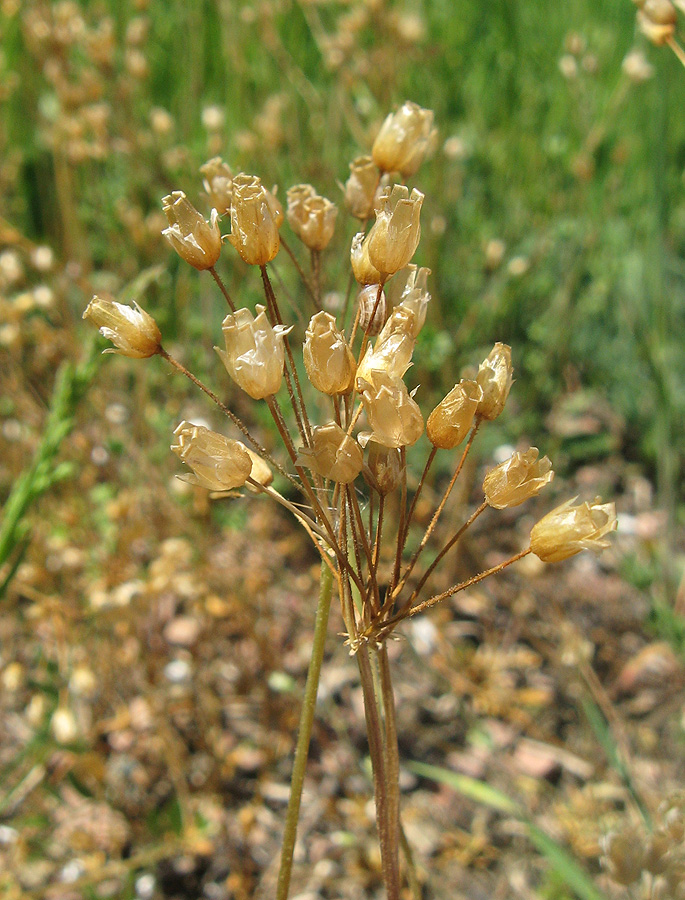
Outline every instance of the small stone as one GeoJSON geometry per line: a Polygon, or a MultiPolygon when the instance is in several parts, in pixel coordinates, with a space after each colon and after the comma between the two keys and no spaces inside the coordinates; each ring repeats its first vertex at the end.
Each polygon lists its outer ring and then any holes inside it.
{"type": "Polygon", "coordinates": [[[137,897],[141,900],[150,900],[153,896],[155,891],[156,883],[154,875],[150,873],[145,873],[137,878],[135,882],[135,890],[137,897]]]}
{"type": "Polygon", "coordinates": [[[18,838],[18,831],[13,827],[6,825],[0,825],[0,846],[6,846],[15,843],[18,838]]]}
{"type": "Polygon", "coordinates": [[[235,766],[243,772],[252,773],[257,771],[265,765],[266,757],[264,750],[246,745],[240,745],[235,748],[231,754],[231,759],[235,766]]]}
{"type": "Polygon", "coordinates": [[[531,777],[548,779],[553,777],[560,771],[560,764],[556,754],[547,749],[541,744],[526,740],[522,740],[514,752],[513,760],[516,767],[520,772],[531,777]]]}
{"type": "Polygon", "coordinates": [[[171,644],[182,646],[189,647],[195,644],[199,636],[201,630],[201,626],[198,620],[188,616],[177,616],[169,622],[164,629],[163,633],[166,640],[171,644]]]}
{"type": "Polygon", "coordinates": [[[683,679],[684,674],[682,664],[667,642],[655,642],[644,647],[625,664],[620,673],[617,680],[617,686],[622,693],[635,693],[640,690],[668,685],[683,679]]]}
{"type": "Polygon", "coordinates": [[[185,659],[174,659],[167,664],[164,669],[164,674],[167,680],[174,684],[181,684],[190,680],[192,672],[191,664],[185,659]]]}

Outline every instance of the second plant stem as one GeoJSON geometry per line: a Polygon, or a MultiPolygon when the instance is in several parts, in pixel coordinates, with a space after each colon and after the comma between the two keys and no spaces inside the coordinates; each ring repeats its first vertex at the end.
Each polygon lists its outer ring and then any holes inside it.
{"type": "Polygon", "coordinates": [[[400,873],[399,858],[400,836],[399,797],[399,759],[393,697],[386,648],[370,649],[368,644],[362,644],[357,654],[362,686],[368,740],[372,766],[377,825],[381,852],[382,874],[388,900],[400,900],[400,873]]]}

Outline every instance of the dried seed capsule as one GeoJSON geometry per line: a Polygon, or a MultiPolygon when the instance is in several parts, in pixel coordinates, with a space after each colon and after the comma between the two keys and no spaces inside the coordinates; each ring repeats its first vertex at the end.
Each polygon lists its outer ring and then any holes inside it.
{"type": "Polygon", "coordinates": [[[575,497],[550,512],[533,527],[530,540],[530,546],[533,553],[544,562],[557,562],[568,558],[587,548],[597,552],[608,547],[609,543],[603,539],[605,535],[616,529],[617,525],[614,503],[602,505],[597,497],[592,504],[586,502],[574,507],[575,497]]]}
{"type": "Polygon", "coordinates": [[[410,195],[407,187],[403,185],[395,185],[382,193],[376,219],[364,243],[368,246],[369,261],[386,279],[404,267],[411,261],[419,242],[421,230],[420,225],[420,213],[424,194],[414,188],[410,195]]]}
{"type": "MultiPolygon", "coordinates": [[[[265,487],[270,485],[273,480],[273,473],[269,465],[255,452],[250,448],[245,445],[245,449],[249,456],[252,463],[252,468],[250,474],[252,480],[265,487]]],[[[254,493],[259,492],[257,488],[252,485],[248,482],[246,486],[248,490],[254,493]]]]}
{"type": "Polygon", "coordinates": [[[511,348],[507,345],[498,342],[485,360],[480,365],[476,380],[483,390],[483,397],[478,406],[476,413],[481,419],[492,420],[498,417],[505,406],[511,387],[513,379],[513,371],[511,363],[511,348]]]}
{"type": "Polygon", "coordinates": [[[243,485],[251,472],[253,463],[248,451],[241,442],[229,439],[203,426],[196,425],[183,421],[177,427],[174,432],[177,441],[171,445],[171,450],[178,455],[181,460],[193,470],[193,474],[177,476],[183,481],[215,491],[231,490],[243,485]]]}
{"type": "Polygon", "coordinates": [[[352,482],[362,470],[363,462],[363,454],[359,444],[344,431],[336,422],[313,428],[311,447],[299,449],[299,460],[314,472],[335,482],[346,484],[352,482]]]}
{"type": "Polygon", "coordinates": [[[677,22],[677,15],[674,5],[668,0],[645,0],[637,14],[637,19],[640,29],[651,42],[658,46],[667,43],[673,36],[677,22]]]}
{"type": "Polygon", "coordinates": [[[682,792],[677,792],[676,794],[668,798],[660,809],[665,829],[673,842],[682,842],[685,838],[685,797],[682,792]]]}
{"type": "Polygon", "coordinates": [[[280,242],[278,230],[283,218],[282,208],[271,192],[267,191],[257,176],[239,174],[233,180],[231,215],[231,233],[228,238],[245,262],[251,265],[263,266],[275,258],[279,250],[280,242]]]}
{"type": "Polygon", "coordinates": [[[284,338],[292,328],[279,325],[272,327],[266,316],[264,307],[258,305],[256,319],[248,309],[244,308],[226,316],[222,324],[226,350],[215,348],[232,379],[254,399],[261,399],[275,394],[280,387],[284,368],[284,338]]]}
{"type": "Polygon", "coordinates": [[[372,150],[373,160],[382,172],[400,172],[405,179],[414,175],[427,155],[434,149],[437,138],[437,131],[433,126],[433,112],[423,108],[408,100],[398,111],[387,116],[374,142],[372,150]]]}
{"type": "Polygon", "coordinates": [[[216,209],[212,209],[208,222],[188,200],[184,192],[176,191],[162,199],[162,208],[170,226],[161,232],[177,253],[187,262],[198,270],[210,269],[217,263],[221,250],[221,236],[218,224],[218,214],[216,209]]]}
{"type": "Polygon", "coordinates": [[[370,218],[374,211],[374,203],[381,180],[381,173],[370,156],[361,156],[349,163],[350,175],[344,187],[344,198],[345,206],[352,216],[364,220],[370,218]]]}
{"type": "Polygon", "coordinates": [[[303,359],[309,380],[316,389],[328,395],[345,394],[353,388],[356,365],[354,357],[342,333],[337,327],[335,317],[324,311],[320,311],[311,318],[306,334],[303,350],[303,359]]]}
{"type": "Polygon", "coordinates": [[[358,385],[363,381],[373,384],[375,371],[383,371],[392,377],[402,378],[411,363],[411,359],[416,341],[414,336],[415,324],[415,316],[411,308],[399,307],[390,315],[382,329],[374,346],[369,346],[357,371],[358,385]]]}
{"type": "Polygon", "coordinates": [[[462,442],[470,431],[478,406],[482,399],[483,393],[482,389],[477,382],[469,380],[463,380],[456,384],[453,388],[431,413],[426,423],[426,432],[429,439],[434,446],[443,449],[452,449],[462,442]]]}
{"type": "Polygon", "coordinates": [[[654,67],[650,64],[645,55],[640,49],[633,49],[624,58],[622,64],[622,70],[629,80],[635,84],[640,84],[652,78],[654,74],[654,67]]]}
{"type": "Polygon", "coordinates": [[[385,293],[381,288],[380,284],[369,284],[360,291],[357,298],[359,310],[359,327],[370,336],[374,336],[380,332],[386,319],[386,312],[387,306],[385,293]]]}
{"type": "Polygon", "coordinates": [[[669,834],[664,829],[657,829],[655,832],[648,836],[643,865],[645,869],[654,875],[658,875],[662,873],[667,869],[669,860],[669,852],[672,848],[673,842],[669,834]]]}
{"type": "Polygon", "coordinates": [[[297,185],[287,191],[287,216],[289,224],[295,233],[310,250],[322,251],[327,247],[333,235],[338,211],[336,206],[329,200],[317,194],[312,185],[297,185]]]}
{"type": "Polygon", "coordinates": [[[415,264],[410,264],[398,272],[389,283],[388,297],[393,307],[401,306],[411,309],[415,314],[414,337],[417,337],[425,322],[428,304],[432,296],[427,289],[427,278],[431,274],[431,270],[425,267],[418,268],[415,264]]]}
{"type": "Polygon", "coordinates": [[[606,836],[604,850],[606,867],[611,878],[619,884],[628,885],[635,883],[641,876],[645,851],[643,836],[635,827],[628,827],[619,832],[614,832],[606,836]]]}
{"type": "Polygon", "coordinates": [[[219,157],[215,157],[200,167],[200,172],[205,176],[203,182],[205,190],[208,194],[211,205],[221,216],[230,213],[232,197],[233,173],[229,166],[219,157]]]}
{"type": "Polygon", "coordinates": [[[370,486],[380,494],[384,496],[391,492],[398,486],[402,473],[401,456],[398,448],[389,448],[375,442],[369,443],[368,462],[363,471],[365,479],[370,486]]]}
{"type": "Polygon", "coordinates": [[[552,480],[554,474],[551,468],[551,463],[547,456],[538,459],[539,450],[531,447],[524,453],[517,451],[511,457],[488,472],[484,479],[483,486],[486,501],[492,508],[503,509],[519,505],[540,492],[544,486],[552,480]]]}
{"type": "Polygon", "coordinates": [[[350,256],[353,273],[357,282],[363,285],[375,284],[379,284],[382,279],[380,272],[372,265],[368,253],[368,244],[362,231],[353,237],[351,247],[350,256]]]}
{"type": "Polygon", "coordinates": [[[148,358],[159,352],[161,345],[161,334],[155,320],[134,302],[132,307],[94,295],[83,314],[83,318],[92,320],[102,335],[113,343],[116,347],[106,349],[103,353],[117,353],[133,358],[148,358]]]}
{"type": "Polygon", "coordinates": [[[360,445],[365,446],[371,440],[388,447],[397,447],[410,446],[418,440],[423,431],[423,420],[419,407],[410,395],[402,379],[393,377],[384,372],[374,372],[374,384],[364,383],[360,385],[363,404],[373,433],[359,434],[360,445]]]}

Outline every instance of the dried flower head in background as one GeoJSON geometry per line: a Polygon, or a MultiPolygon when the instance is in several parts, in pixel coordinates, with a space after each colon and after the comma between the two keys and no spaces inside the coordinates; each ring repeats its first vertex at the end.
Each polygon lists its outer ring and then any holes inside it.
{"type": "Polygon", "coordinates": [[[437,140],[437,131],[433,126],[433,112],[423,108],[408,100],[398,111],[387,116],[375,140],[372,151],[373,160],[382,172],[399,172],[405,179],[414,175],[426,157],[434,150],[437,140]]]}
{"type": "Polygon", "coordinates": [[[219,157],[215,157],[200,167],[200,172],[204,177],[203,184],[212,207],[222,216],[230,213],[232,197],[233,173],[229,166],[219,157]]]}
{"type": "Polygon", "coordinates": [[[338,211],[336,206],[329,200],[317,194],[311,185],[298,185],[289,189],[287,193],[287,218],[291,227],[300,240],[311,250],[322,251],[327,247],[333,236],[338,211]]]}

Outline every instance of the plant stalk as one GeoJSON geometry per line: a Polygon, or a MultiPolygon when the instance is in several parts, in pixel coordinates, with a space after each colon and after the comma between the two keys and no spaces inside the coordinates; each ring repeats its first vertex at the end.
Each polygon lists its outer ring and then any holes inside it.
{"type": "MultiPolygon", "coordinates": [[[[381,699],[378,695],[373,675],[368,644],[363,643],[356,654],[359,667],[363,692],[366,723],[373,776],[377,826],[379,834],[383,878],[388,900],[400,900],[399,839],[399,784],[395,762],[398,758],[396,732],[394,738],[394,749],[389,749],[387,715],[385,729],[380,716],[381,699]]],[[[394,710],[393,706],[390,729],[394,731],[394,710]]],[[[381,686],[384,680],[381,674],[381,686]]]]}
{"type": "Polygon", "coordinates": [[[320,675],[324,652],[332,592],[332,571],[322,563],[319,598],[316,612],[312,651],[308,669],[291,780],[289,801],[287,810],[276,894],[276,900],[287,900],[289,890],[304,779],[314,717],[320,675]]]}

